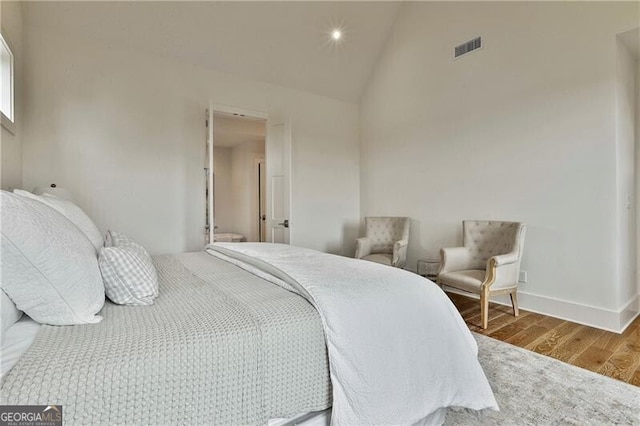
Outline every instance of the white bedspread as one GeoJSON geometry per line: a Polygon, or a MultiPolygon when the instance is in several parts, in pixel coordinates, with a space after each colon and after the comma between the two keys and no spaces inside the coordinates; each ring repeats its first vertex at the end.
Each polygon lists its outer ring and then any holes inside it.
{"type": "Polygon", "coordinates": [[[332,425],[385,424],[419,424],[443,421],[443,408],[453,406],[475,409],[498,409],[493,393],[477,359],[477,344],[456,309],[443,292],[433,283],[413,273],[377,264],[284,245],[253,243],[219,243],[208,246],[207,251],[234,259],[234,263],[254,273],[256,268],[273,275],[270,280],[277,283],[281,280],[295,288],[316,307],[323,322],[328,350],[333,391],[332,425]]]}

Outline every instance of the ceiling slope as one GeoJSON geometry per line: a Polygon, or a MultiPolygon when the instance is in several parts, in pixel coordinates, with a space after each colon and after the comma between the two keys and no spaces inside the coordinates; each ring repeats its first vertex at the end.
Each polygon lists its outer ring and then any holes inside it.
{"type": "Polygon", "coordinates": [[[97,39],[112,44],[170,57],[192,64],[238,75],[248,78],[351,102],[358,101],[390,31],[401,3],[393,2],[71,2],[46,1],[25,3],[25,23],[29,26],[38,26],[80,37],[97,39]],[[345,38],[338,44],[330,42],[330,30],[337,26],[342,28],[345,38]]]}

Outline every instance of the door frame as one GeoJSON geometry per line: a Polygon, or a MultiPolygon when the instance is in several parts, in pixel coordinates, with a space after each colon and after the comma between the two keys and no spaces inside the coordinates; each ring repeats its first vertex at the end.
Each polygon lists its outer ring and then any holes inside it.
{"type": "MultiPolygon", "coordinates": [[[[257,181],[258,225],[258,242],[266,242],[267,240],[266,236],[267,224],[266,215],[267,217],[267,176],[265,168],[266,166],[266,154],[264,158],[258,159],[257,157],[254,161],[254,170],[256,173],[257,181]],[[264,187],[264,195],[261,193],[264,187]],[[264,173],[264,180],[261,173],[264,173]],[[263,215],[265,219],[263,221],[263,215]]],[[[265,155],[266,153],[266,145],[265,147],[265,155]]]]}
{"type": "MultiPolygon", "coordinates": [[[[292,141],[291,122],[289,116],[285,115],[269,113],[253,109],[217,103],[213,101],[209,101],[208,116],[208,127],[207,142],[209,157],[206,162],[209,168],[209,172],[207,176],[210,191],[209,202],[209,241],[213,242],[214,238],[215,222],[214,201],[214,190],[213,183],[215,171],[214,166],[213,137],[214,139],[214,121],[213,116],[215,112],[243,115],[247,117],[263,119],[266,120],[265,138],[265,166],[268,171],[268,161],[266,154],[269,150],[269,130],[272,125],[283,123],[285,128],[285,139],[282,145],[284,150],[283,156],[288,174],[286,181],[288,183],[286,189],[289,201],[287,208],[287,216],[291,223],[291,213],[292,209],[291,205],[292,171],[291,165],[292,161],[292,141]]],[[[269,223],[270,208],[269,204],[270,200],[271,190],[267,173],[267,180],[265,189],[267,202],[266,210],[267,218],[267,223],[269,223]]],[[[268,242],[271,238],[270,232],[271,227],[267,225],[267,233],[266,238],[268,242]]],[[[289,233],[289,241],[291,241],[292,231],[291,226],[288,231],[289,233]]]]}

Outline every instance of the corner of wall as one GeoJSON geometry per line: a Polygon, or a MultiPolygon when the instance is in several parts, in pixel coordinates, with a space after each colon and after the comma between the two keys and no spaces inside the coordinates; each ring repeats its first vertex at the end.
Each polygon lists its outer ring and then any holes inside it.
{"type": "Polygon", "coordinates": [[[621,309],[619,313],[619,323],[618,328],[620,333],[624,332],[624,331],[635,319],[640,313],[640,294],[636,294],[628,303],[628,304],[621,309]]]}

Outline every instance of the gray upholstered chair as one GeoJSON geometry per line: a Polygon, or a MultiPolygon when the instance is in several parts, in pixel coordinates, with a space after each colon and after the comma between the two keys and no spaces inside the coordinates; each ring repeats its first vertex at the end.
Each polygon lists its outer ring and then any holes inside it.
{"type": "Polygon", "coordinates": [[[357,244],[355,258],[371,261],[400,268],[405,267],[406,260],[410,223],[409,217],[366,217],[366,237],[357,239],[357,244]]]}
{"type": "Polygon", "coordinates": [[[526,227],[524,223],[516,222],[484,221],[464,220],[463,225],[463,247],[447,248],[441,249],[441,263],[438,275],[438,284],[455,288],[480,295],[482,329],[486,329],[488,324],[488,307],[490,295],[510,294],[514,315],[518,317],[519,313],[517,302],[517,286],[525,236],[526,227]]]}

